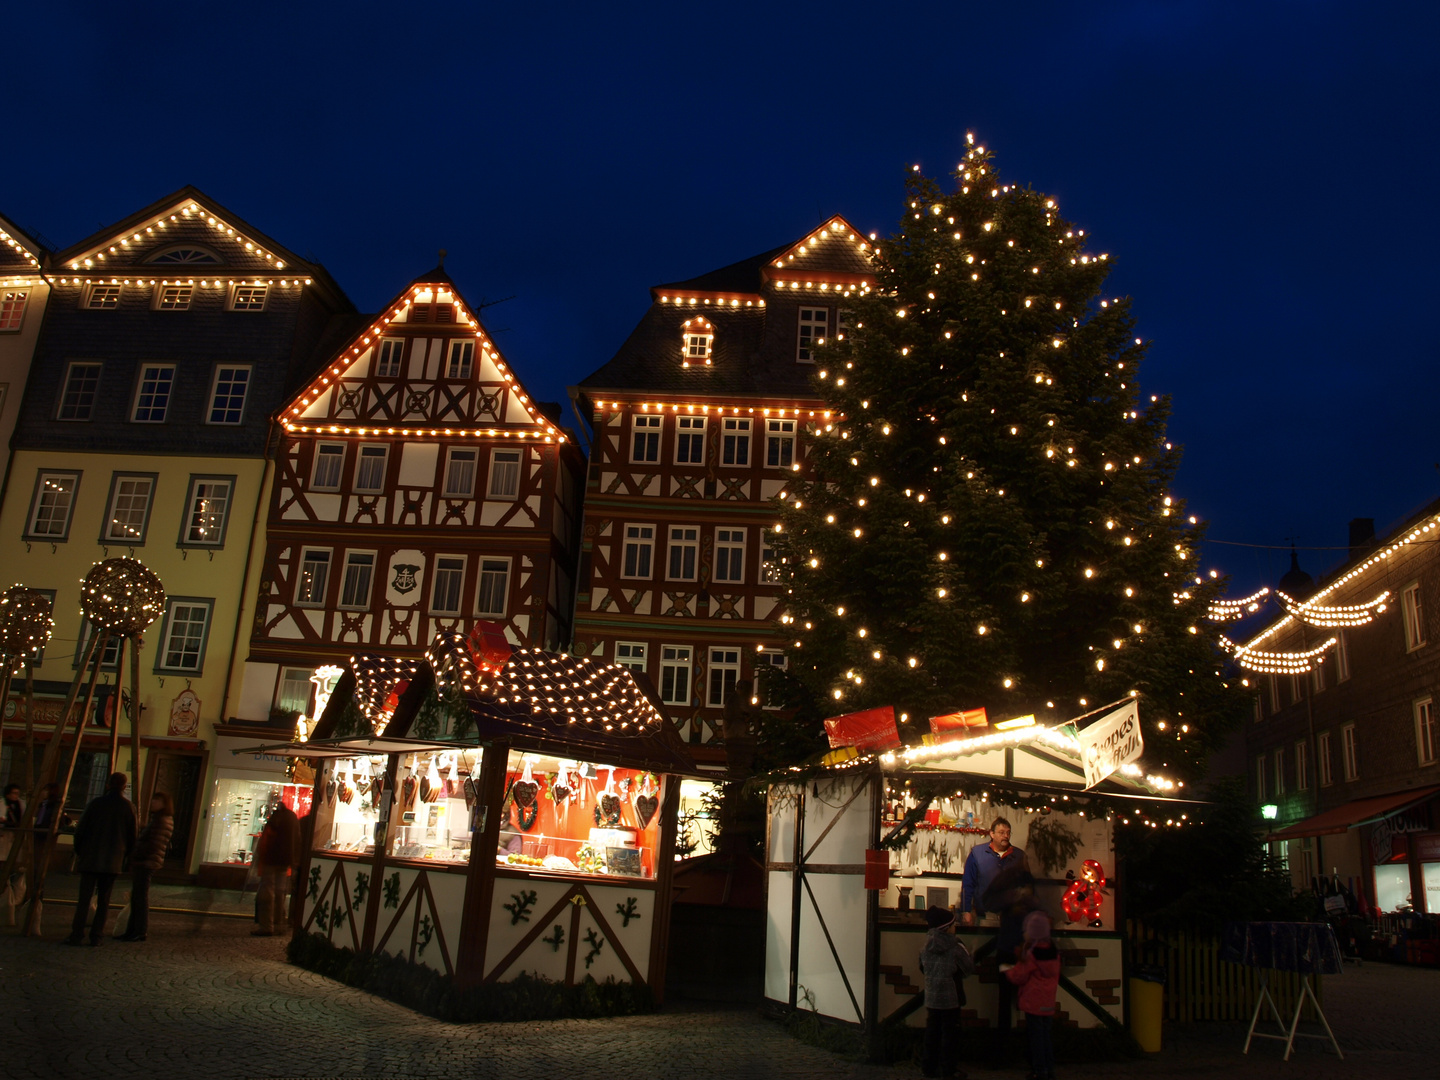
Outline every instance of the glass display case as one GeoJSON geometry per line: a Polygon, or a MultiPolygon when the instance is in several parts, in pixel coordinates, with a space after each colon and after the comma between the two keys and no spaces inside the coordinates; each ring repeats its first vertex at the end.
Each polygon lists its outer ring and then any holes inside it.
{"type": "Polygon", "coordinates": [[[555,758],[535,753],[510,751],[496,858],[500,867],[612,876],[651,878],[655,873],[655,852],[658,847],[664,782],[652,773],[602,764],[555,758]]]}
{"type": "Polygon", "coordinates": [[[319,787],[320,804],[316,807],[314,841],[315,850],[361,854],[374,853],[376,827],[381,819],[379,808],[383,803],[387,761],[385,756],[362,756],[354,758],[329,759],[325,764],[319,787]]]}
{"type": "Polygon", "coordinates": [[[268,818],[272,798],[277,797],[303,818],[311,809],[312,790],[310,785],[289,783],[282,779],[262,779],[253,774],[221,770],[215,784],[201,861],[206,863],[246,865],[253,861],[254,845],[268,818]]]}
{"type": "Polygon", "coordinates": [[[468,863],[476,816],[478,775],[482,751],[477,748],[458,748],[417,753],[401,758],[394,810],[397,815],[390,854],[394,857],[456,863],[468,863]]]}

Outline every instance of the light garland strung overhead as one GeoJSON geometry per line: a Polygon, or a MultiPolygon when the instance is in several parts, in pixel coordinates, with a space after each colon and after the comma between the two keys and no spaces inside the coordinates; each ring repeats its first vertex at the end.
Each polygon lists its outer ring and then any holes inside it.
{"type": "Polygon", "coordinates": [[[1253,671],[1264,674],[1281,674],[1298,675],[1310,672],[1317,663],[1323,662],[1323,654],[1337,643],[1335,635],[1311,649],[1292,652],[1264,651],[1249,645],[1238,645],[1223,635],[1219,635],[1218,639],[1221,646],[1231,652],[1239,665],[1253,671]]]}
{"type": "Polygon", "coordinates": [[[1275,596],[1282,607],[1292,617],[1319,628],[1335,628],[1360,626],[1372,622],[1376,614],[1383,613],[1387,610],[1387,602],[1391,594],[1389,590],[1385,590],[1372,600],[1362,604],[1321,606],[1312,601],[1301,602],[1277,590],[1275,596]]]}

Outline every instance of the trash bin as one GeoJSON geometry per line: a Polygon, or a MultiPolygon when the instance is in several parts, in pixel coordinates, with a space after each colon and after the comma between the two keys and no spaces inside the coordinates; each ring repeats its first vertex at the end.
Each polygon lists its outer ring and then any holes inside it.
{"type": "Polygon", "coordinates": [[[1132,965],[1128,987],[1130,996],[1130,1027],[1132,1035],[1142,1050],[1148,1053],[1157,1053],[1161,1051],[1164,986],[1166,975],[1164,967],[1148,965],[1132,965]]]}

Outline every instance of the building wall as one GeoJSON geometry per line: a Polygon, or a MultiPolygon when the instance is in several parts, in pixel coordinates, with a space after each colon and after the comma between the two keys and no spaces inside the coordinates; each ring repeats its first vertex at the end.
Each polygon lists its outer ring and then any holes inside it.
{"type": "Polygon", "coordinates": [[[20,411],[33,357],[50,295],[50,285],[38,274],[12,274],[0,269],[0,293],[26,292],[25,310],[18,329],[11,331],[0,329],[0,443],[8,465],[11,440],[20,411]]]}

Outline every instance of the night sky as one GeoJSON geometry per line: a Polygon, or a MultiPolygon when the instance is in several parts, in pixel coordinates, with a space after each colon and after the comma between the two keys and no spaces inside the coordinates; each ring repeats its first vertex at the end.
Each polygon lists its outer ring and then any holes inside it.
{"type": "MultiPolygon", "coordinates": [[[[649,285],[683,279],[800,237],[834,212],[883,235],[899,217],[907,168],[946,174],[960,158],[966,130],[997,153],[1002,178],[1044,190],[1117,266],[1106,291],[1134,296],[1140,331],[1153,345],[1141,385],[1175,397],[1171,436],[1188,450],[1176,489],[1209,524],[1212,541],[1301,547],[1304,566],[1318,574],[1342,557],[1350,517],[1374,517],[1382,530],[1440,494],[1436,431],[1440,222],[1440,4],[1166,0],[1090,3],[782,4],[552,4],[20,5],[6,14],[7,111],[0,211],[62,248],[190,182],[290,249],[324,263],[362,310],[375,311],[448,248],[447,267],[471,303],[514,296],[482,316],[531,392],[549,400],[610,358],[647,307],[649,285]]],[[[1274,581],[1289,563],[1279,547],[1209,545],[1205,566],[1234,574],[1236,590],[1274,581]]]]}

